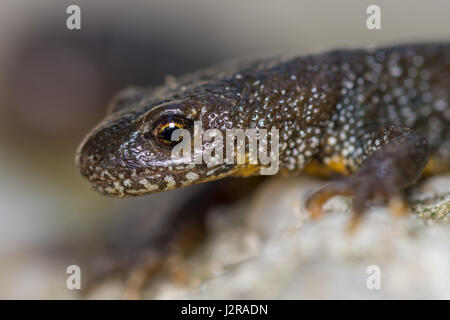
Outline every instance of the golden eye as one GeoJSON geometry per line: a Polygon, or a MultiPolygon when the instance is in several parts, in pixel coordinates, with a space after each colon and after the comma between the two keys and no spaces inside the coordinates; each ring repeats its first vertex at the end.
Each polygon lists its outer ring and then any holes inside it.
{"type": "Polygon", "coordinates": [[[185,126],[182,124],[174,122],[170,122],[163,125],[157,130],[157,138],[162,142],[169,145],[175,144],[182,140],[182,138],[177,139],[179,140],[172,141],[172,135],[175,130],[179,129],[183,129],[185,126]]]}
{"type": "Polygon", "coordinates": [[[192,120],[186,118],[179,115],[174,115],[170,116],[165,116],[157,122],[154,128],[153,133],[156,140],[157,141],[164,144],[168,146],[173,146],[179,143],[183,139],[182,135],[179,139],[172,141],[172,136],[175,131],[179,129],[191,129],[192,120]]]}

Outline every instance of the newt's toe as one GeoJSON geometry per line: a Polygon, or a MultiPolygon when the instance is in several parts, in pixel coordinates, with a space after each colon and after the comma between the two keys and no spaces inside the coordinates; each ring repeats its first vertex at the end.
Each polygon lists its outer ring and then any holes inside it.
{"type": "Polygon", "coordinates": [[[323,210],[323,206],[327,201],[335,196],[351,196],[353,192],[353,186],[349,183],[345,181],[334,181],[322,187],[315,191],[307,198],[306,203],[306,207],[310,213],[312,219],[317,219],[321,217],[323,210]]]}
{"type": "Polygon", "coordinates": [[[368,207],[371,202],[376,199],[382,199],[386,201],[389,208],[395,216],[402,216],[408,212],[408,206],[400,189],[395,187],[392,181],[377,179],[373,177],[365,177],[351,176],[343,180],[335,181],[331,182],[315,191],[306,199],[306,207],[310,213],[312,219],[317,219],[322,215],[323,209],[323,205],[330,199],[335,196],[347,196],[352,198],[352,210],[353,214],[347,230],[351,232],[355,231],[368,207]]]}

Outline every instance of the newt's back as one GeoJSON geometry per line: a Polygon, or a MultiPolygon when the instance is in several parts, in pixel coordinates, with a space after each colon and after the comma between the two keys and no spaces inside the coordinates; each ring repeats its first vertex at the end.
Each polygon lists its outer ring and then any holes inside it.
{"type": "Polygon", "coordinates": [[[368,133],[375,127],[385,126],[389,124],[398,125],[410,128],[426,137],[431,149],[437,158],[445,162],[450,162],[450,44],[426,44],[402,46],[377,50],[372,53],[358,52],[340,53],[344,62],[341,66],[343,78],[342,95],[340,101],[336,106],[336,113],[334,117],[337,131],[342,132],[348,127],[349,121],[340,122],[338,118],[353,114],[356,118],[353,127],[358,127],[358,120],[362,130],[368,133]]]}

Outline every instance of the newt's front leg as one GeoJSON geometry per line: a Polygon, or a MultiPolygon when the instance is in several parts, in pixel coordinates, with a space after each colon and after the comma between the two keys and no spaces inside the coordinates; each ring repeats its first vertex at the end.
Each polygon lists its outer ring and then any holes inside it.
{"type": "Polygon", "coordinates": [[[392,125],[376,130],[368,140],[362,143],[365,159],[352,175],[341,180],[331,182],[313,193],[307,200],[307,207],[310,211],[313,218],[320,216],[322,212],[322,206],[327,200],[336,195],[351,196],[353,200],[353,219],[350,227],[355,226],[366,209],[369,202],[377,197],[387,200],[390,208],[398,214],[407,210],[404,200],[404,189],[414,183],[420,176],[429,159],[429,149],[427,140],[422,136],[409,129],[392,125]]]}

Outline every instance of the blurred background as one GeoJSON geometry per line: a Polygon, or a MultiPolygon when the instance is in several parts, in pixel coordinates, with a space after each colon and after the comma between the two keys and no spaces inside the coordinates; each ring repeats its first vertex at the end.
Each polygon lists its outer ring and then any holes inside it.
{"type": "MultiPolygon", "coordinates": [[[[241,57],[294,52],[313,52],[340,47],[358,47],[414,41],[448,39],[450,32],[450,3],[445,0],[420,1],[310,0],[287,0],[267,1],[255,0],[203,1],[199,0],[141,1],[76,1],[54,0],[24,1],[0,0],[0,298],[75,298],[74,293],[65,289],[65,267],[73,262],[68,258],[59,263],[50,263],[52,255],[70,255],[69,248],[79,251],[94,247],[101,234],[117,234],[113,230],[127,221],[134,227],[133,221],[146,221],[145,225],[138,223],[146,232],[156,225],[173,201],[174,192],[147,197],[121,200],[105,198],[94,192],[76,172],[74,158],[77,145],[92,127],[102,119],[109,98],[120,89],[130,85],[158,85],[169,75],[177,76],[217,62],[241,57]],[[66,25],[66,7],[75,3],[81,7],[81,30],[67,30],[66,25]],[[366,7],[376,3],[381,7],[381,30],[366,29],[366,7]]],[[[187,189],[175,192],[182,198],[191,192],[187,189]]]]}

